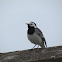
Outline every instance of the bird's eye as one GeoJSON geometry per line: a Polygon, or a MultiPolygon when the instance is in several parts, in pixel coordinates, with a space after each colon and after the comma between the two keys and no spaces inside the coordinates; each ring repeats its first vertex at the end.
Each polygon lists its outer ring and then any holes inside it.
{"type": "Polygon", "coordinates": [[[31,25],[32,25],[32,24],[31,23],[31,25]]]}

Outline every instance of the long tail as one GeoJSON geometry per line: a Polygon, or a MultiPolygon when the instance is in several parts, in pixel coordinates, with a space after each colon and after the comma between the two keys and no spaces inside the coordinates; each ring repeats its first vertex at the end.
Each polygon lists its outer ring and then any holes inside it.
{"type": "Polygon", "coordinates": [[[47,48],[47,44],[45,40],[45,45],[47,48]]]}

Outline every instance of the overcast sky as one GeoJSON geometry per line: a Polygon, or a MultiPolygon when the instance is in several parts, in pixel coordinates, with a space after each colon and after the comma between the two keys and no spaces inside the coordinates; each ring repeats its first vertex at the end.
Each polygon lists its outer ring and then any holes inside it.
{"type": "Polygon", "coordinates": [[[32,21],[36,23],[38,28],[40,28],[44,35],[44,36],[46,39],[48,47],[58,46],[62,45],[62,0],[0,0],[0,53],[5,52],[18,51],[19,49],[19,51],[23,50],[30,49],[35,45],[31,43],[27,38],[27,25],[24,23],[28,23],[32,21]]]}

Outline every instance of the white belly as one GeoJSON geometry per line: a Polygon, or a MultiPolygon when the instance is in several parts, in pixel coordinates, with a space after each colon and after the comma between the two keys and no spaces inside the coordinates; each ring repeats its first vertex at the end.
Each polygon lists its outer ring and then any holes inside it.
{"type": "Polygon", "coordinates": [[[42,41],[43,40],[39,37],[41,36],[38,36],[38,35],[34,33],[33,35],[28,35],[30,34],[27,35],[29,40],[33,43],[39,45],[41,45],[42,41]]]}

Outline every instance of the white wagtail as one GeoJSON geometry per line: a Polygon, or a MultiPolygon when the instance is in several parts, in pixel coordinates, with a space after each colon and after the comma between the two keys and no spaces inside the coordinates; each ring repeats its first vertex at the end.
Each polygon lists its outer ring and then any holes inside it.
{"type": "Polygon", "coordinates": [[[43,48],[47,47],[46,41],[44,37],[42,32],[41,32],[39,28],[37,28],[37,25],[33,22],[29,22],[31,23],[25,23],[28,25],[28,29],[27,34],[28,38],[30,41],[31,42],[35,44],[36,45],[32,48],[34,48],[37,44],[39,48],[40,45],[42,49],[43,48]]]}

